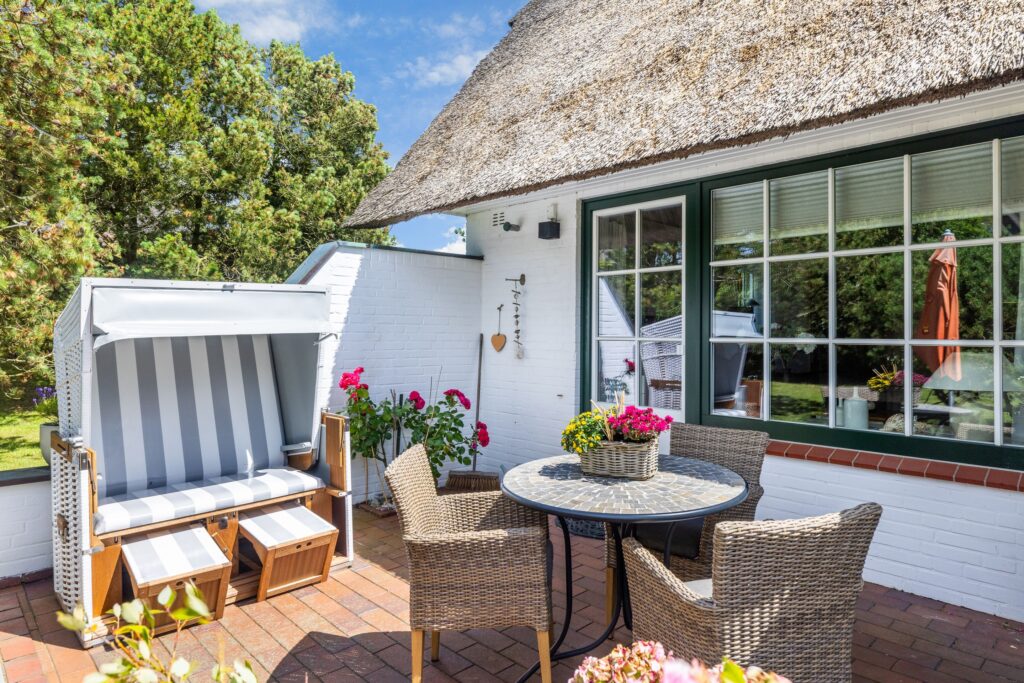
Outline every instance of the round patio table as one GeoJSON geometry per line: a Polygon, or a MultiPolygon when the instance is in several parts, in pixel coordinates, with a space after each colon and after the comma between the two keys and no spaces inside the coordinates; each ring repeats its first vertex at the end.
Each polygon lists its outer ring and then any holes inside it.
{"type": "MultiPolygon", "coordinates": [[[[584,475],[579,467],[579,456],[561,455],[531,461],[513,468],[503,477],[502,490],[507,496],[521,505],[556,516],[562,530],[565,553],[566,603],[565,617],[560,634],[552,646],[551,657],[553,661],[574,657],[590,651],[604,643],[614,630],[621,613],[628,628],[633,628],[621,540],[639,524],[668,523],[664,560],[669,561],[673,523],[705,517],[743,503],[748,494],[747,484],[741,476],[729,469],[704,460],[670,455],[660,455],[658,473],[648,481],[584,475]],[[566,652],[557,652],[568,632],[573,612],[573,580],[571,545],[567,517],[608,523],[613,535],[617,566],[614,608],[611,621],[602,635],[592,643],[566,652]]],[[[525,681],[539,669],[538,662],[518,680],[525,681]]]]}

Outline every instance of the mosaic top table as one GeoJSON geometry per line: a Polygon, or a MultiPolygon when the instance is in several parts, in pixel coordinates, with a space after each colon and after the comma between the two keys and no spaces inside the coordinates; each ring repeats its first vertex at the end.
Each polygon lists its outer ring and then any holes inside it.
{"type": "MultiPolygon", "coordinates": [[[[557,516],[562,531],[565,551],[566,597],[566,617],[560,634],[552,647],[552,660],[561,660],[589,652],[603,643],[614,630],[621,613],[627,626],[631,629],[631,617],[621,538],[630,534],[637,524],[669,523],[665,546],[666,562],[671,543],[672,523],[701,518],[741,504],[748,495],[747,484],[741,476],[731,470],[703,460],[669,455],[660,455],[658,473],[648,481],[584,475],[580,469],[578,456],[562,455],[531,461],[513,468],[503,477],[502,490],[508,497],[522,505],[557,516]],[[604,633],[593,643],[565,652],[557,652],[568,632],[572,613],[572,559],[567,517],[607,523],[612,530],[616,553],[617,579],[613,616],[604,633]]],[[[537,670],[536,664],[518,680],[525,681],[537,670]]]]}

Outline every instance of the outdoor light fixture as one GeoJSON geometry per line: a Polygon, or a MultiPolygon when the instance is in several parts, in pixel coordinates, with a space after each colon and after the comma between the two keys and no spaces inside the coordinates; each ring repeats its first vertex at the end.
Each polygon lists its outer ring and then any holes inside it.
{"type": "Polygon", "coordinates": [[[538,238],[546,240],[560,238],[560,224],[557,219],[557,204],[552,204],[549,209],[548,214],[548,220],[538,223],[538,238]]]}
{"type": "Polygon", "coordinates": [[[520,230],[520,226],[518,224],[514,224],[506,221],[502,225],[502,230],[506,232],[517,232],[520,230]]]}

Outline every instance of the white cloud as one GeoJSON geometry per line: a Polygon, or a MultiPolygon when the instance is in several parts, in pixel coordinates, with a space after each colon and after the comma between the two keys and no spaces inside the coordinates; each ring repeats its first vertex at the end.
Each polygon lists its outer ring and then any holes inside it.
{"type": "Polygon", "coordinates": [[[454,254],[466,254],[466,243],[464,235],[464,227],[453,226],[448,228],[443,234],[450,242],[435,250],[439,252],[454,254]]]}
{"type": "Polygon", "coordinates": [[[459,52],[451,56],[440,56],[434,59],[429,59],[421,56],[412,62],[407,62],[399,73],[400,77],[414,81],[415,87],[450,86],[460,83],[468,77],[479,62],[488,52],[488,50],[476,49],[459,52]]]}
{"type": "Polygon", "coordinates": [[[437,24],[430,24],[429,29],[440,39],[472,38],[481,33],[485,30],[484,22],[477,16],[466,17],[455,12],[447,21],[437,24]]]}
{"type": "MultiPolygon", "coordinates": [[[[299,41],[312,29],[321,31],[337,27],[328,6],[320,0],[304,3],[297,3],[292,0],[195,0],[197,10],[202,11],[213,9],[225,21],[238,24],[244,37],[255,44],[264,45],[275,39],[287,42],[299,41]]],[[[355,14],[342,19],[339,23],[343,29],[354,29],[366,21],[362,15],[355,14]]]]}

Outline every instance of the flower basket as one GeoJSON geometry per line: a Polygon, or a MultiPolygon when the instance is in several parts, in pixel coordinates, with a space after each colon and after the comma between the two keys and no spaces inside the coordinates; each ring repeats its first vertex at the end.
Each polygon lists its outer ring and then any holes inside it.
{"type": "Polygon", "coordinates": [[[589,475],[645,480],[654,476],[658,470],[659,443],[657,437],[651,440],[640,442],[612,441],[602,441],[596,446],[580,456],[580,465],[583,473],[589,475]]]}

